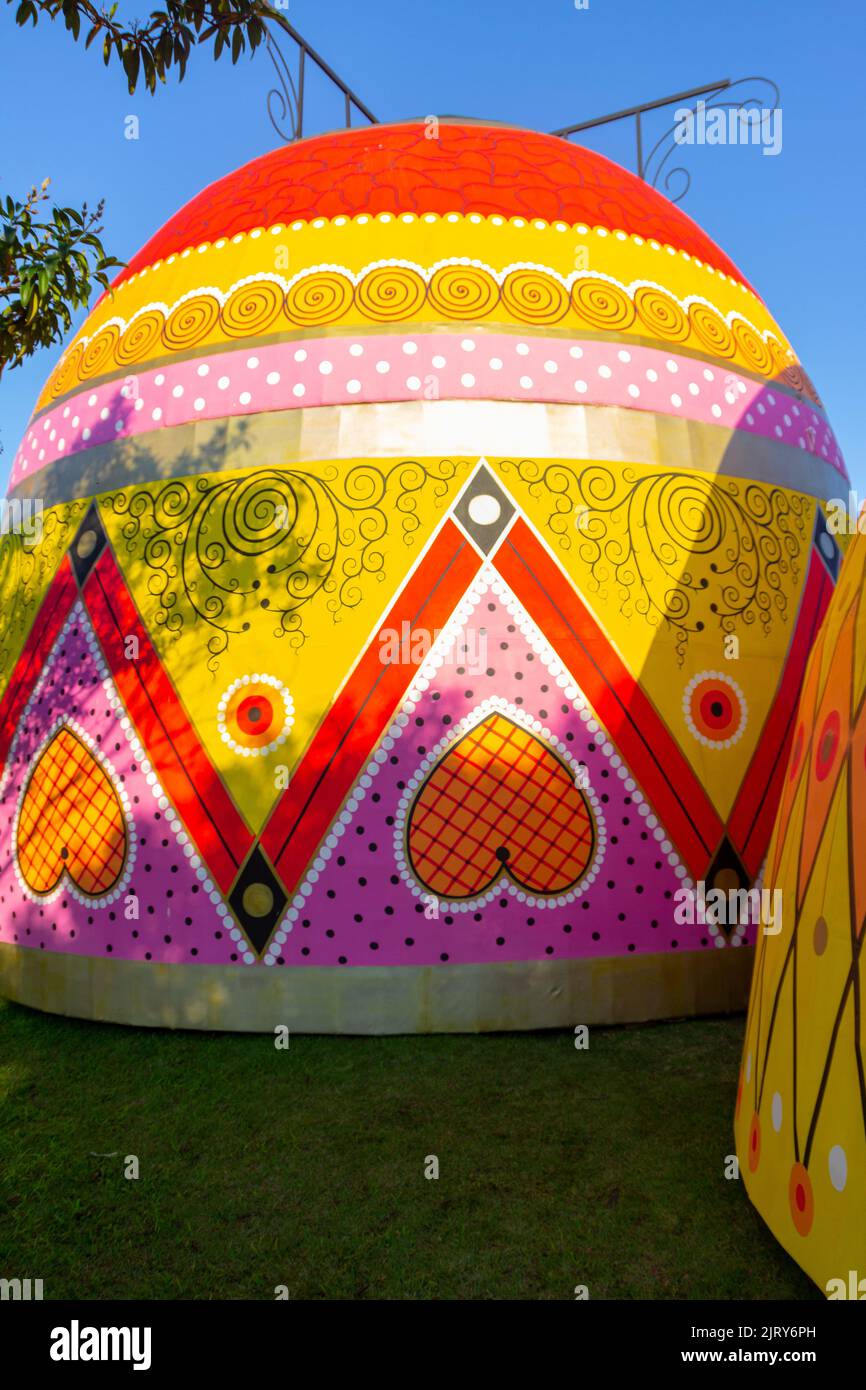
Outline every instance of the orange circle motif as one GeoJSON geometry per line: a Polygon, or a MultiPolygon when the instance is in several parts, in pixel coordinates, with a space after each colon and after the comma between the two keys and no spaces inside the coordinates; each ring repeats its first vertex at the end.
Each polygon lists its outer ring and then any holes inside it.
{"type": "Polygon", "coordinates": [[[792,1168],[789,1183],[789,1201],[792,1219],[796,1229],[801,1236],[809,1235],[814,1217],[814,1196],[811,1182],[808,1172],[802,1163],[795,1163],[792,1168]]]}
{"type": "Polygon", "coordinates": [[[254,756],[266,753],[285,741],[294,717],[293,701],[286,687],[274,677],[256,675],[243,677],[233,683],[223,695],[218,712],[218,728],[223,741],[242,756],[254,756]]]}
{"type": "Polygon", "coordinates": [[[744,696],[738,685],[719,672],[702,672],[691,680],[684,691],[683,708],[687,725],[694,736],[707,747],[726,748],[739,739],[744,730],[746,721],[746,708],[744,696]]]}

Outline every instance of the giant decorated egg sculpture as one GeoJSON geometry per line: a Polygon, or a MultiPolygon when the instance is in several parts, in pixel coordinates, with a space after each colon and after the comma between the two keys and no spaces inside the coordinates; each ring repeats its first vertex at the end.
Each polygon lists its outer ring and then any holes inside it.
{"type": "Polygon", "coordinates": [[[856,534],[843,565],[839,585],[810,657],[766,873],[766,891],[778,899],[772,930],[760,932],[736,1106],[736,1138],[741,1171],[749,1196],[783,1245],[832,1299],[866,1298],[866,1024],[862,954],[866,916],[866,535],[856,534]]]}
{"type": "Polygon", "coordinates": [[[808,648],[834,583],[839,555],[819,504],[846,487],[845,468],[818,398],[781,329],[729,258],[680,210],[616,164],[557,138],[501,126],[445,121],[380,126],[308,139],[265,155],[199,194],[143,247],[89,317],[45,387],[14,463],[11,499],[44,507],[39,544],[8,536],[3,564],[0,834],[0,981],[9,996],[47,1010],[152,1025],[369,1032],[524,1028],[714,1012],[745,1003],[754,928],[684,920],[676,907],[689,885],[749,886],[762,869],[808,648]]]}

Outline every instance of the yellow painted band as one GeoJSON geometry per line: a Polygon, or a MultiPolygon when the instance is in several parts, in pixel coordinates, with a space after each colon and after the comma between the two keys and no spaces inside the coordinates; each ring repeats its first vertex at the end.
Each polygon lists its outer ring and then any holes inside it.
{"type": "Polygon", "coordinates": [[[207,348],[276,332],[301,332],[336,324],[344,332],[383,324],[398,329],[450,322],[455,329],[479,323],[533,330],[610,331],[674,343],[767,374],[795,359],[789,343],[761,301],[744,286],[682,252],[601,229],[579,231],[562,223],[540,228],[454,214],[452,218],[351,222],[345,219],[260,232],[180,254],[143,271],[103,298],[83,325],[40,397],[37,408],[64,393],[74,381],[90,380],[117,366],[143,365],[161,352],[188,349],[193,326],[195,345],[207,348]],[[717,320],[727,325],[733,316],[751,326],[760,341],[771,335],[776,344],[764,366],[741,332],[732,341],[717,320]],[[608,283],[615,300],[623,287],[637,310],[626,323],[596,302],[608,283]],[[261,313],[248,315],[243,307],[253,289],[268,300],[261,313]],[[279,290],[280,305],[270,303],[269,283],[279,290]],[[575,278],[588,282],[581,292],[570,291],[575,278]],[[388,297],[399,282],[398,299],[388,297]]]}

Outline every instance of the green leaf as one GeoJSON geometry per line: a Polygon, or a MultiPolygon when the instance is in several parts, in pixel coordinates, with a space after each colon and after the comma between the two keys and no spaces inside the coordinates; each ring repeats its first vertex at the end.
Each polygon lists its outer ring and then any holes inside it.
{"type": "MultiPolygon", "coordinates": [[[[135,48],[126,48],[122,55],[122,63],[127,77],[129,94],[134,94],[137,83],[141,59],[139,51],[135,48]]],[[[147,73],[147,55],[145,55],[145,70],[147,73]]]]}

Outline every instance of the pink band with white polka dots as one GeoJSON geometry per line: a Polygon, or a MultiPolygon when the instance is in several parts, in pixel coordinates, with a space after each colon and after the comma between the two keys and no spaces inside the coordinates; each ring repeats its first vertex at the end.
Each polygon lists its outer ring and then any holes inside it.
{"type": "Polygon", "coordinates": [[[845,466],[831,428],[820,411],[782,391],[725,367],[647,347],[533,337],[523,340],[508,334],[470,335],[434,334],[334,338],[278,343],[191,359],[108,382],[51,408],[32,424],[14,461],[12,487],[48,464],[109,441],[188,423],[292,408],[392,402],[479,399],[627,407],[751,432],[809,452],[845,474],[845,466]]]}

